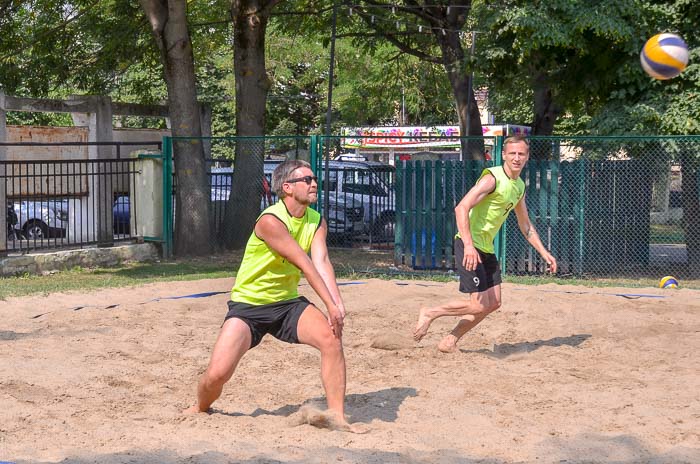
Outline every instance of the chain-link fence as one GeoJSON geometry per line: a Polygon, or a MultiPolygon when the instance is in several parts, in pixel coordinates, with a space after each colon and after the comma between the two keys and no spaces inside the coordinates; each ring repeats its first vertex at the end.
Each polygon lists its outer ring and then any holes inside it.
{"type": "MultiPolygon", "coordinates": [[[[580,276],[649,276],[698,273],[700,259],[700,181],[698,176],[700,136],[679,137],[531,137],[531,159],[521,174],[526,186],[526,200],[530,216],[544,243],[558,259],[561,274],[580,276]]],[[[211,227],[219,247],[226,248],[237,233],[241,244],[246,240],[260,211],[276,199],[271,189],[271,172],[283,159],[307,159],[320,179],[318,208],[328,220],[330,246],[394,247],[396,263],[419,268],[453,269],[454,208],[476,180],[485,166],[501,163],[501,137],[484,138],[473,146],[488,147],[492,160],[467,160],[459,149],[385,150],[349,150],[346,137],[309,137],[211,138],[209,173],[211,196],[211,227]]],[[[496,249],[504,271],[513,274],[539,273],[545,268],[539,257],[520,234],[515,217],[510,218],[496,240],[496,249]]]]}
{"type": "MultiPolygon", "coordinates": [[[[215,248],[229,248],[237,244],[245,243],[251,233],[255,220],[263,209],[277,201],[277,196],[272,188],[272,171],[283,161],[289,159],[301,159],[309,161],[311,156],[309,137],[237,137],[235,138],[214,138],[206,140],[209,146],[205,148],[205,153],[211,153],[207,160],[208,186],[210,190],[210,225],[211,235],[215,248]]],[[[178,187],[175,181],[174,191],[178,187]]]]}
{"type": "MultiPolygon", "coordinates": [[[[698,174],[700,159],[700,136],[682,137],[631,137],[531,138],[531,158],[521,176],[526,185],[526,200],[530,216],[544,243],[558,259],[561,274],[581,276],[657,276],[666,274],[697,275],[700,269],[700,181],[698,174]]],[[[396,262],[419,268],[454,268],[451,240],[454,227],[454,207],[464,193],[471,187],[482,167],[477,162],[433,161],[405,161],[398,167],[397,198],[401,198],[397,225],[396,262]],[[453,188],[455,173],[465,184],[453,188]]],[[[545,264],[520,234],[515,217],[510,217],[495,245],[506,273],[522,274],[541,272],[545,264]]],[[[496,163],[501,162],[500,148],[497,143],[496,163]]]]}

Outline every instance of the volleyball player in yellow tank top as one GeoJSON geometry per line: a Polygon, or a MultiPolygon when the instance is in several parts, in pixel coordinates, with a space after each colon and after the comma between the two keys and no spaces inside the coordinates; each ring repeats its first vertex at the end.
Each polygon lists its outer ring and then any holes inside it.
{"type": "Polygon", "coordinates": [[[458,233],[455,239],[455,258],[460,280],[459,291],[467,295],[437,306],[421,308],[417,324],[413,334],[416,341],[420,341],[427,333],[432,320],[444,316],[462,316],[454,329],[439,342],[438,349],[444,352],[454,351],[460,338],[479,323],[489,314],[501,306],[501,277],[499,264],[494,252],[494,238],[511,211],[515,211],[519,228],[526,239],[540,254],[547,263],[551,272],[556,274],[557,266],[556,260],[543,245],[529,217],[525,200],[525,186],[520,175],[529,157],[529,142],[521,137],[509,137],[504,141],[502,166],[485,169],[474,187],[469,191],[455,208],[456,221],[458,233]]]}
{"type": "Polygon", "coordinates": [[[213,350],[208,368],[199,381],[196,404],[187,409],[186,413],[207,412],[214,401],[221,395],[224,384],[231,378],[239,361],[247,351],[257,346],[267,333],[285,342],[308,344],[321,352],[321,376],[331,416],[328,423],[340,428],[350,428],[344,414],[344,401],[346,386],[346,369],[342,343],[342,333],[345,310],[329,257],[326,242],[327,224],[309,205],[317,201],[318,184],[308,163],[297,160],[281,163],[272,174],[273,187],[281,200],[262,212],[247,243],[243,259],[232,290],[228,311],[213,350]],[[297,289],[301,272],[326,307],[327,315],[304,298],[299,296],[297,289]]]}

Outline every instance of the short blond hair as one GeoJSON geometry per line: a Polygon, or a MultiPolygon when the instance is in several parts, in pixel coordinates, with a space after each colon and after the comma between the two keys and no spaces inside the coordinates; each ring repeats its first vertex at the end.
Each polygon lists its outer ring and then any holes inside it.
{"type": "Polygon", "coordinates": [[[529,141],[526,137],[519,135],[515,136],[510,136],[506,138],[503,144],[503,149],[505,150],[507,145],[509,144],[516,143],[525,143],[529,151],[529,141]]]}

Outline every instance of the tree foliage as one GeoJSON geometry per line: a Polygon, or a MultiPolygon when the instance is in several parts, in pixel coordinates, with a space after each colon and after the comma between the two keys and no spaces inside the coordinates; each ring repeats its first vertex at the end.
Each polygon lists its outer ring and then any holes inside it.
{"type": "Polygon", "coordinates": [[[479,38],[479,68],[487,77],[489,92],[500,97],[493,98],[496,113],[512,117],[513,107],[520,120],[530,111],[534,135],[552,135],[559,117],[573,115],[574,119],[590,117],[605,103],[611,91],[621,85],[633,85],[639,80],[625,71],[630,60],[637,55],[642,37],[639,26],[646,20],[635,0],[596,1],[584,0],[555,0],[547,2],[535,2],[515,0],[497,8],[486,2],[475,4],[475,13],[485,33],[479,38]]]}
{"type": "MultiPolygon", "coordinates": [[[[338,37],[349,37],[363,53],[370,56],[388,44],[402,54],[410,55],[423,62],[442,66],[450,87],[457,120],[463,134],[482,135],[478,109],[470,86],[469,71],[469,62],[465,49],[467,35],[465,31],[471,7],[471,0],[449,0],[443,3],[425,2],[410,0],[393,3],[378,2],[373,0],[363,0],[350,5],[336,5],[332,3],[322,3],[325,14],[304,16],[287,24],[287,31],[296,28],[305,31],[328,31],[331,8],[340,8],[338,27],[338,37]]],[[[476,146],[471,149],[465,145],[464,154],[476,158],[483,157],[483,147],[476,146]]]]}
{"type": "Polygon", "coordinates": [[[591,122],[590,128],[600,135],[627,134],[648,134],[671,135],[700,134],[700,41],[696,26],[700,21],[700,5],[696,2],[679,0],[675,1],[643,3],[645,16],[650,18],[642,36],[645,40],[658,32],[674,32],[680,34],[689,46],[690,56],[688,68],[679,76],[669,80],[659,81],[646,76],[639,65],[638,58],[629,60],[625,67],[627,85],[621,86],[610,93],[608,100],[591,122]]]}
{"type": "Polygon", "coordinates": [[[33,2],[12,2],[11,14],[2,16],[0,23],[0,68],[3,86],[8,93],[35,97],[65,95],[79,89],[86,93],[106,93],[120,85],[120,78],[132,63],[146,61],[148,56],[154,58],[147,22],[141,12],[137,1],[96,0],[37,0],[33,2]]]}

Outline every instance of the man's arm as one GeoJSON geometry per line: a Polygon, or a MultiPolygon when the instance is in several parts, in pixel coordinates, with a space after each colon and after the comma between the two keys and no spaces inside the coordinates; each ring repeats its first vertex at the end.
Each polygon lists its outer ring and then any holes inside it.
{"type": "Polygon", "coordinates": [[[534,247],[547,263],[549,266],[549,271],[553,273],[557,273],[557,263],[555,259],[544,246],[536,230],[529,217],[525,200],[525,196],[523,196],[514,209],[517,218],[519,229],[528,242],[534,247]]]}
{"type": "Polygon", "coordinates": [[[311,286],[325,304],[329,314],[329,321],[337,338],[342,336],[343,317],[323,279],[316,267],[309,257],[289,233],[284,224],[277,218],[272,215],[263,215],[256,224],[255,233],[261,239],[273,250],[279,254],[285,259],[300,269],[311,286]]]}
{"type": "Polygon", "coordinates": [[[470,210],[474,207],[496,188],[496,179],[491,175],[485,175],[472,187],[455,208],[456,223],[461,239],[464,244],[464,257],[462,265],[468,270],[475,270],[477,266],[481,261],[479,254],[474,247],[470,230],[469,214],[470,210]]]}
{"type": "Polygon", "coordinates": [[[315,235],[311,245],[311,259],[315,267],[323,280],[342,316],[345,317],[345,310],[341,295],[338,287],[334,270],[330,260],[327,245],[327,223],[323,218],[320,225],[315,235]]]}

